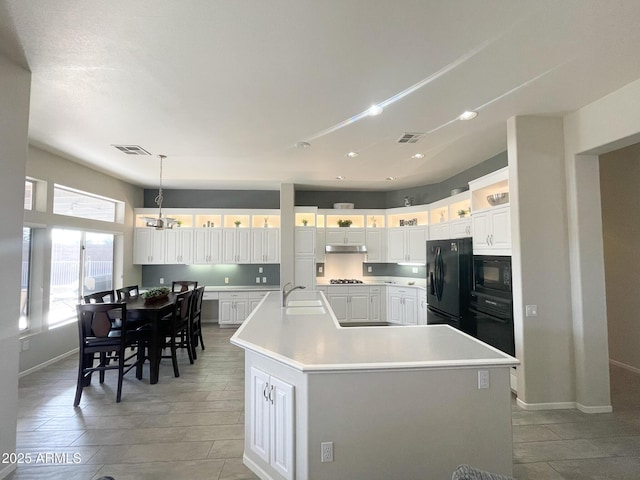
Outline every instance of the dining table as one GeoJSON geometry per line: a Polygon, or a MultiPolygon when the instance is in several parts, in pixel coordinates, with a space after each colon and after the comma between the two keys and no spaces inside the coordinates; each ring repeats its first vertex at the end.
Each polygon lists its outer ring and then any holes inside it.
{"type": "Polygon", "coordinates": [[[134,312],[137,318],[148,322],[150,328],[149,351],[150,373],[150,384],[154,384],[158,383],[162,348],[164,340],[160,323],[163,318],[172,313],[178,293],[169,293],[167,297],[150,302],[140,296],[132,297],[124,301],[128,315],[134,312]]]}

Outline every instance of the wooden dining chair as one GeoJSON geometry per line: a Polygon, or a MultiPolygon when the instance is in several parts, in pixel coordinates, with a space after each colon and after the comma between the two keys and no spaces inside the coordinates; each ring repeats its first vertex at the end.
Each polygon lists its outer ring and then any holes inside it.
{"type": "Polygon", "coordinates": [[[116,303],[116,298],[114,290],[108,290],[106,291],[95,292],[90,294],[84,295],[84,301],[86,304],[95,303],[116,303]]]}
{"type": "Polygon", "coordinates": [[[184,292],[188,290],[195,290],[198,286],[198,282],[196,281],[180,280],[182,281],[172,281],[172,292],[176,293],[177,292],[184,292]]]}
{"type": "Polygon", "coordinates": [[[191,313],[192,289],[176,295],[173,312],[162,320],[161,326],[165,340],[162,348],[170,348],[170,355],[162,355],[161,358],[171,358],[175,377],[179,377],[179,371],[177,359],[177,348],[186,348],[190,363],[194,363],[191,341],[189,333],[189,325],[191,313]]]}
{"type": "Polygon", "coordinates": [[[138,297],[140,293],[138,285],[130,285],[132,286],[121,287],[123,288],[116,289],[117,299],[119,301],[125,301],[134,298],[138,297]]]}
{"type": "Polygon", "coordinates": [[[93,372],[99,372],[100,384],[104,383],[105,374],[106,370],[118,370],[118,377],[116,402],[121,402],[122,384],[124,375],[134,367],[138,366],[138,352],[134,351],[127,356],[127,348],[138,343],[137,333],[127,330],[127,314],[126,305],[122,303],[88,303],[77,305],[79,341],[79,362],[77,384],[74,406],[79,405],[84,387],[93,372]],[[116,326],[116,318],[120,321],[123,328],[116,326]],[[118,363],[111,363],[109,359],[115,359],[118,363]],[[132,363],[126,363],[135,358],[132,363]],[[94,366],[96,359],[98,364],[94,366]]]}
{"type": "Polygon", "coordinates": [[[205,348],[202,333],[202,306],[204,291],[204,286],[195,289],[192,300],[192,304],[190,322],[190,329],[189,334],[191,341],[192,355],[194,359],[197,359],[197,347],[199,343],[203,351],[205,348]]]}

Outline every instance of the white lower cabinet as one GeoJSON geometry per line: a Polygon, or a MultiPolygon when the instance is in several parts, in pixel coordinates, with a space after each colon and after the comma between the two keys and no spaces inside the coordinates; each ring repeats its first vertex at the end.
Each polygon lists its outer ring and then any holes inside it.
{"type": "Polygon", "coordinates": [[[381,294],[382,287],[378,286],[371,286],[369,289],[369,314],[368,321],[383,321],[382,315],[382,292],[381,294]]]}
{"type": "Polygon", "coordinates": [[[250,430],[251,437],[249,442],[251,450],[287,480],[294,480],[294,386],[289,384],[254,367],[251,367],[250,430]]]}
{"type": "Polygon", "coordinates": [[[369,313],[370,295],[368,286],[348,286],[329,286],[327,290],[327,298],[332,309],[338,321],[349,322],[367,321],[370,320],[369,313]]]}
{"type": "Polygon", "coordinates": [[[220,292],[218,297],[219,303],[219,312],[218,321],[220,326],[231,325],[238,325],[242,323],[257,306],[269,291],[253,291],[251,292],[220,292]]]}
{"type": "Polygon", "coordinates": [[[387,320],[389,323],[404,324],[410,324],[415,325],[418,321],[418,303],[415,290],[406,288],[387,286],[387,306],[388,304],[387,320]]]}
{"type": "Polygon", "coordinates": [[[427,300],[426,291],[418,291],[418,297],[419,301],[418,304],[418,325],[427,325],[427,305],[428,307],[427,300]]]}

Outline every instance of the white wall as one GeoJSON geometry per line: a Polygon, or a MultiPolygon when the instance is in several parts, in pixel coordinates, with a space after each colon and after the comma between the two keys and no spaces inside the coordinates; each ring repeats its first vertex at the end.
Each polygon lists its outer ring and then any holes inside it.
{"type": "MultiPolygon", "coordinates": [[[[0,130],[0,209],[2,221],[0,232],[0,282],[3,286],[3,305],[0,311],[0,377],[2,384],[0,391],[0,452],[7,453],[15,452],[18,402],[18,327],[20,288],[22,232],[24,195],[24,181],[27,150],[28,121],[30,86],[30,73],[0,56],[0,130]]],[[[13,469],[12,465],[0,464],[0,478],[4,478],[13,469]]]]}
{"type": "Polygon", "coordinates": [[[637,250],[640,243],[640,210],[637,206],[640,199],[638,188],[640,184],[640,143],[632,146],[600,156],[600,181],[602,204],[603,236],[604,249],[609,352],[611,360],[640,371],[640,324],[637,319],[640,308],[640,257],[637,250]]]}
{"type": "Polygon", "coordinates": [[[589,412],[606,411],[610,408],[610,401],[606,305],[598,154],[604,153],[636,143],[640,137],[640,80],[637,80],[565,117],[564,128],[570,258],[570,270],[572,281],[572,308],[574,349],[576,376],[576,400],[579,408],[589,412]]]}
{"type": "Polygon", "coordinates": [[[525,117],[513,117],[507,122],[512,239],[514,318],[516,337],[516,353],[522,364],[518,369],[518,401],[523,406],[534,405],[538,408],[564,408],[572,406],[575,398],[572,347],[571,286],[569,274],[568,243],[564,163],[563,122],[561,118],[525,117]],[[537,317],[525,317],[525,305],[537,305],[537,317]]]}
{"type": "Polygon", "coordinates": [[[46,235],[41,235],[38,255],[42,255],[37,262],[45,266],[32,284],[33,300],[30,312],[30,324],[34,327],[26,334],[29,339],[30,349],[20,353],[19,370],[25,372],[76,349],[78,344],[76,323],[50,330],[46,329],[46,300],[49,296],[48,285],[51,246],[48,233],[51,228],[60,227],[112,233],[116,236],[116,243],[122,246],[117,251],[114,275],[114,287],[141,283],[141,267],[133,264],[133,240],[134,208],[143,206],[143,189],[132,185],[35,147],[31,146],[28,151],[26,173],[28,177],[46,182],[48,195],[41,211],[24,211],[25,224],[42,228],[46,235]],[[52,214],[52,192],[54,184],[59,184],[124,202],[124,223],[112,223],[56,215],[52,214]],[[38,302],[38,296],[42,296],[42,301],[38,302]]]}

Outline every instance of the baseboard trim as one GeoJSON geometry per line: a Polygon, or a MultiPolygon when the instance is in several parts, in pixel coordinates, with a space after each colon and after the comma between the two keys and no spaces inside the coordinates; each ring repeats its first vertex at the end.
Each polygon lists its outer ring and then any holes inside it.
{"type": "Polygon", "coordinates": [[[576,406],[577,409],[584,413],[590,414],[607,413],[611,413],[613,410],[611,405],[595,406],[587,406],[577,403],[576,406]]]}
{"type": "Polygon", "coordinates": [[[559,402],[537,403],[527,403],[523,402],[520,398],[517,398],[516,401],[519,407],[525,410],[529,410],[533,411],[538,410],[554,410],[569,409],[573,409],[577,408],[576,402],[559,402]]]}
{"type": "Polygon", "coordinates": [[[616,366],[633,372],[637,374],[640,374],[640,368],[635,367],[615,360],[611,359],[610,358],[609,363],[616,366]]]}
{"type": "Polygon", "coordinates": [[[18,377],[21,378],[31,373],[33,373],[68,357],[74,354],[78,354],[80,348],[76,348],[68,352],[53,358],[41,364],[35,366],[24,371],[19,373],[18,377]]]}
{"type": "Polygon", "coordinates": [[[243,461],[244,465],[248,468],[262,480],[273,480],[275,479],[271,476],[263,469],[254,462],[245,454],[243,454],[243,461]]]}
{"type": "Polygon", "coordinates": [[[12,472],[16,470],[16,463],[11,463],[13,464],[9,464],[4,468],[0,470],[0,479],[3,479],[9,476],[12,472]]]}

